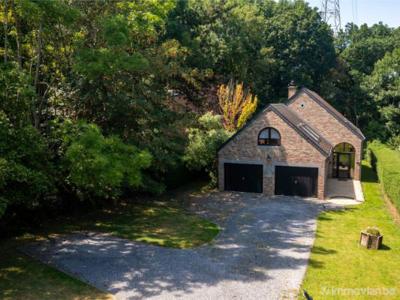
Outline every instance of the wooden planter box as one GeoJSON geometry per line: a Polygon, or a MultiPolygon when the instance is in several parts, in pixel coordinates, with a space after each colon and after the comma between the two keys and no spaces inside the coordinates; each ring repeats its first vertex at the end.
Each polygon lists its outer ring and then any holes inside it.
{"type": "Polygon", "coordinates": [[[383,236],[382,235],[378,236],[372,235],[366,232],[361,232],[360,241],[360,245],[365,247],[368,249],[374,249],[378,250],[381,246],[382,244],[383,236]]]}

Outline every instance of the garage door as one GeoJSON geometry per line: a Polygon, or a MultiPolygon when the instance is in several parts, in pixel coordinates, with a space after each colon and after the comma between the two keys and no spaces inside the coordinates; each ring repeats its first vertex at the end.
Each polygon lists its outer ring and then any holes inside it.
{"type": "Polygon", "coordinates": [[[318,168],[295,167],[283,166],[275,166],[275,194],[279,195],[283,195],[309,197],[317,197],[317,188],[318,168]]]}
{"type": "Polygon", "coordinates": [[[225,163],[224,166],[225,190],[232,191],[253,192],[258,193],[262,193],[263,177],[263,166],[254,164],[245,164],[225,163]]]}

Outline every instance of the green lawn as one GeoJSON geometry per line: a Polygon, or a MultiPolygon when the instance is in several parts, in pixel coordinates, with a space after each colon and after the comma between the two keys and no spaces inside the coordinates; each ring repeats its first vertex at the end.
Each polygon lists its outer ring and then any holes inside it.
{"type": "Polygon", "coordinates": [[[195,215],[187,213],[177,204],[160,202],[160,203],[128,205],[119,208],[118,210],[97,212],[86,219],[72,224],[65,227],[68,231],[79,230],[91,230],[111,233],[116,236],[157,245],[162,246],[178,248],[192,248],[209,242],[218,234],[219,230],[217,225],[195,215]]]}
{"type": "Polygon", "coordinates": [[[395,224],[383,199],[381,189],[375,174],[369,166],[364,163],[363,168],[363,189],[366,202],[360,205],[341,211],[324,212],[319,216],[316,237],[305,279],[302,287],[315,299],[400,299],[400,227],[395,224]],[[378,226],[384,236],[383,240],[384,248],[378,251],[361,248],[358,244],[360,231],[369,226],[378,226]],[[381,293],[381,295],[373,295],[373,293],[381,293]]]}
{"type": "Polygon", "coordinates": [[[67,233],[76,230],[94,230],[111,233],[117,236],[167,247],[186,248],[194,247],[211,241],[219,231],[218,226],[193,214],[189,214],[176,204],[162,202],[158,204],[152,202],[148,204],[126,205],[111,211],[106,210],[95,212],[79,219],[70,219],[46,226],[45,233],[35,234],[26,234],[21,237],[0,242],[0,299],[109,299],[111,296],[101,292],[90,286],[26,256],[19,252],[17,248],[25,243],[44,238],[50,235],[67,233]]]}

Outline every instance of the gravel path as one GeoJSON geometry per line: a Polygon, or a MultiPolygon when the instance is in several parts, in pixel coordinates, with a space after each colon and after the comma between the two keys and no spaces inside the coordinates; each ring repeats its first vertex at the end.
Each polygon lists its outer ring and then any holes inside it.
{"type": "MultiPolygon", "coordinates": [[[[221,224],[224,228],[213,244],[187,250],[164,248],[117,238],[106,234],[90,233],[82,233],[70,235],[50,241],[30,245],[23,249],[26,253],[79,278],[101,289],[116,295],[117,299],[262,299],[290,299],[295,298],[305,272],[316,227],[316,217],[321,208],[321,202],[287,197],[277,197],[273,198],[255,197],[250,194],[232,194],[240,205],[227,204],[226,211],[222,201],[229,193],[217,193],[213,195],[221,200],[208,201],[215,206],[215,201],[219,202],[220,214],[214,215],[214,219],[221,224]]],[[[207,204],[207,200],[202,207],[194,205],[203,215],[207,204]]]]}

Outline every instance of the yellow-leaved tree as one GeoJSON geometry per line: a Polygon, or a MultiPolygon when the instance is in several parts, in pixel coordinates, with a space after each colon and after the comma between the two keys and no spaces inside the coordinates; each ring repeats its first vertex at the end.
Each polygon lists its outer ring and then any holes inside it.
{"type": "Polygon", "coordinates": [[[223,123],[226,130],[231,131],[235,131],[241,128],[252,115],[255,111],[257,107],[258,103],[257,96],[252,95],[249,90],[243,88],[243,83],[236,83],[231,79],[227,85],[222,84],[219,88],[218,92],[218,96],[219,104],[223,118],[223,123]]]}

